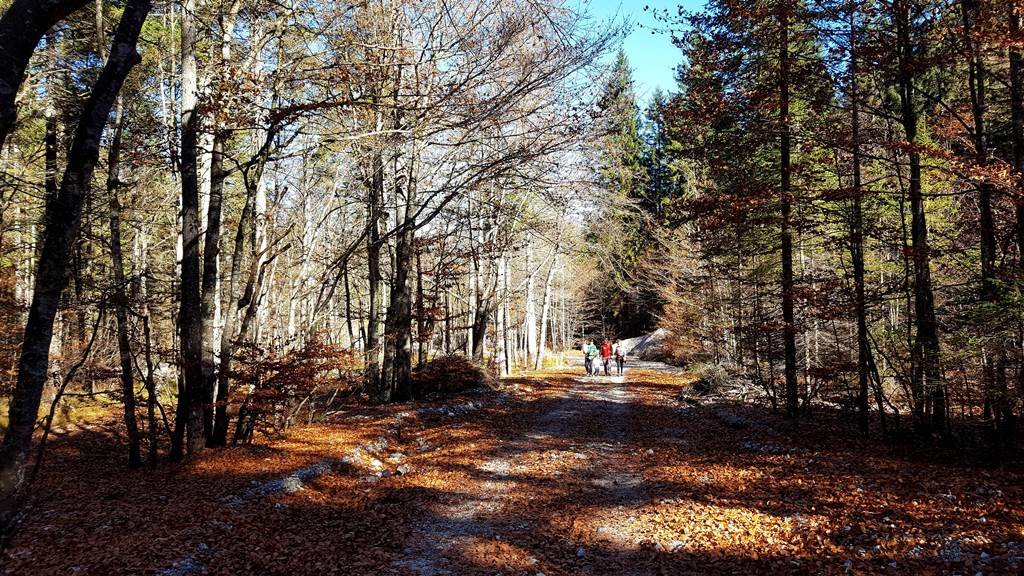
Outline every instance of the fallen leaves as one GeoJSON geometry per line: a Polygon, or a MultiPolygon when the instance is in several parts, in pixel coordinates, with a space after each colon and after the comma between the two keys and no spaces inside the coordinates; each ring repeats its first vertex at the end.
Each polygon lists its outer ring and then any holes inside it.
{"type": "Polygon", "coordinates": [[[144,574],[178,566],[180,574],[422,574],[446,570],[453,574],[511,574],[904,573],[1014,573],[1024,567],[1024,498],[1019,470],[989,471],[903,458],[870,442],[852,442],[825,416],[794,428],[759,409],[736,405],[718,407],[756,424],[738,430],[707,411],[676,401],[690,376],[633,370],[624,388],[603,381],[581,382],[574,372],[554,372],[506,382],[503,392],[481,391],[466,399],[374,409],[353,407],[330,423],[294,429],[288,437],[260,445],[211,451],[182,466],[130,473],[122,468],[112,429],[69,434],[56,442],[43,470],[28,520],[3,559],[4,574],[144,574]],[[301,482],[292,490],[261,491],[257,488],[299,474],[301,482]],[[317,468],[318,463],[346,459],[350,467],[317,468]],[[223,499],[238,494],[251,494],[233,507],[223,499]]]}

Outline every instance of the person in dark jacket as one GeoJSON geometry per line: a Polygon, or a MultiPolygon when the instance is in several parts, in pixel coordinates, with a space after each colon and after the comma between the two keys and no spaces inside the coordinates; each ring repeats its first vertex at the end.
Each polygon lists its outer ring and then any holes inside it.
{"type": "Polygon", "coordinates": [[[622,376],[624,372],[625,354],[625,348],[620,340],[616,340],[612,348],[612,353],[616,361],[617,375],[622,376]]]}

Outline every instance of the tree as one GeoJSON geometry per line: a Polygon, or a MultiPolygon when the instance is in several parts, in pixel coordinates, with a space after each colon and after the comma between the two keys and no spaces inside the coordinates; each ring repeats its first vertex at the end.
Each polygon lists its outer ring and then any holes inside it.
{"type": "Polygon", "coordinates": [[[595,262],[601,272],[596,277],[588,298],[597,308],[589,312],[588,329],[602,333],[638,334],[652,328],[656,305],[650,293],[643,290],[638,273],[647,248],[651,246],[649,218],[654,214],[648,210],[652,200],[647,188],[649,181],[648,145],[642,137],[640,115],[633,86],[632,72],[624,51],[620,49],[602,86],[595,113],[595,151],[597,168],[596,189],[592,196],[594,205],[591,226],[591,244],[604,248],[595,252],[595,262]]]}
{"type": "MultiPolygon", "coordinates": [[[[689,19],[695,29],[682,46],[692,55],[692,61],[679,78],[685,85],[680,97],[686,103],[673,106],[699,128],[695,146],[678,146],[684,155],[709,163],[712,192],[691,201],[690,218],[710,216],[712,227],[724,219],[733,226],[717,230],[700,230],[701,234],[720,236],[723,241],[712,248],[717,253],[733,248],[737,266],[742,267],[742,259],[760,257],[766,249],[777,250],[781,318],[777,320],[782,335],[786,414],[793,418],[798,414],[800,397],[797,341],[801,328],[797,318],[797,291],[794,261],[794,238],[804,232],[797,211],[802,209],[805,182],[794,178],[794,127],[812,124],[829,98],[829,84],[808,9],[803,3],[780,0],[741,4],[712,2],[706,12],[689,19]],[[766,223],[776,225],[775,239],[764,236],[766,223]],[[709,113],[712,106],[722,106],[721,112],[709,113]]],[[[806,148],[796,153],[811,159],[814,153],[806,148]]],[[[738,330],[741,317],[738,313],[733,323],[738,330]]]]}
{"type": "Polygon", "coordinates": [[[90,0],[14,0],[5,8],[0,20],[0,46],[5,47],[0,53],[0,147],[14,127],[17,116],[16,98],[31,57],[45,34],[57,23],[88,4],[90,0]]]}
{"type": "Polygon", "coordinates": [[[174,433],[172,438],[171,458],[180,460],[186,453],[198,453],[206,445],[205,412],[210,395],[207,386],[211,383],[204,377],[203,362],[200,243],[201,239],[199,215],[199,176],[198,172],[200,117],[197,109],[198,101],[197,21],[195,0],[186,0],[183,5],[181,31],[182,108],[180,161],[181,181],[181,242],[182,246],[180,296],[178,323],[183,379],[183,387],[179,390],[174,433]]]}
{"type": "Polygon", "coordinates": [[[943,385],[941,381],[938,330],[932,287],[927,217],[922,189],[921,156],[918,146],[919,102],[916,84],[921,54],[924,48],[919,37],[923,6],[913,0],[895,0],[892,5],[891,17],[895,33],[895,46],[898,68],[896,76],[900,105],[900,117],[908,148],[907,155],[909,166],[908,195],[912,220],[911,227],[913,275],[914,279],[915,340],[912,351],[914,408],[915,427],[920,431],[944,429],[946,408],[943,385]]]}
{"type": "Polygon", "coordinates": [[[83,205],[91,190],[92,178],[99,155],[101,137],[118,94],[128,74],[139,60],[136,45],[143,24],[151,8],[150,0],[131,0],[126,6],[114,36],[107,61],[93,88],[80,116],[57,197],[48,205],[45,218],[46,234],[38,259],[36,278],[19,364],[17,385],[9,409],[10,422],[0,452],[0,524],[6,530],[15,519],[19,494],[24,482],[23,469],[30,446],[42,392],[47,376],[48,360],[54,320],[61,295],[68,283],[67,271],[71,249],[77,237],[83,205]]]}

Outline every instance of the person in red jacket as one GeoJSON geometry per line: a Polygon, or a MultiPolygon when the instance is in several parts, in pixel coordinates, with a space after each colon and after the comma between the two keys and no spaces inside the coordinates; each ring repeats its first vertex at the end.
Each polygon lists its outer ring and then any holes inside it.
{"type": "Polygon", "coordinates": [[[600,351],[603,363],[604,373],[606,376],[610,376],[610,361],[612,354],[612,346],[608,340],[604,340],[601,346],[600,351]]]}

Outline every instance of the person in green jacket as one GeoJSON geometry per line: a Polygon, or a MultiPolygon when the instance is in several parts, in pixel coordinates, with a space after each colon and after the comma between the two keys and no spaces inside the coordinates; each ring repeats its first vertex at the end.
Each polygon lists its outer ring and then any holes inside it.
{"type": "Polygon", "coordinates": [[[595,361],[599,353],[599,349],[591,339],[585,348],[587,375],[592,376],[597,374],[599,369],[598,363],[595,361]]]}

